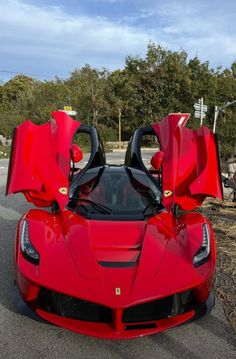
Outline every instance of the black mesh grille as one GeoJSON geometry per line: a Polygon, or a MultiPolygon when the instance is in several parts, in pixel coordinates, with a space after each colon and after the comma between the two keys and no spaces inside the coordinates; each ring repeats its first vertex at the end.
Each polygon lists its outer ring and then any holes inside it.
{"type": "Polygon", "coordinates": [[[41,289],[38,298],[38,302],[37,307],[47,311],[64,317],[86,321],[106,323],[112,322],[112,309],[98,304],[79,299],[48,290],[44,289],[41,289]]]}
{"type": "MultiPolygon", "coordinates": [[[[113,320],[113,312],[111,308],[91,302],[65,295],[49,290],[41,288],[37,300],[36,307],[44,310],[64,317],[86,321],[105,323],[111,323],[113,320]]],[[[147,322],[150,322],[165,318],[192,310],[195,304],[194,304],[191,290],[184,292],[160,299],[129,307],[123,310],[122,322],[127,324],[147,322]]],[[[132,326],[125,326],[126,330],[131,330],[135,328],[132,326]]]]}
{"type": "Polygon", "coordinates": [[[173,296],[170,296],[165,298],[134,306],[128,308],[124,310],[122,320],[125,323],[133,323],[149,321],[157,320],[165,318],[171,315],[173,302],[173,296]]]}

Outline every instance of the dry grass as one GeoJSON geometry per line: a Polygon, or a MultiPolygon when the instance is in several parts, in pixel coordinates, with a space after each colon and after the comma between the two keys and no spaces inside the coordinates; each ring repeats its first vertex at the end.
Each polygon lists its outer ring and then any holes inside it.
{"type": "Polygon", "coordinates": [[[233,329],[236,331],[236,203],[230,202],[223,202],[207,200],[201,210],[202,213],[211,220],[215,232],[217,244],[217,261],[215,285],[216,293],[219,298],[222,299],[222,304],[225,315],[233,329]]]}

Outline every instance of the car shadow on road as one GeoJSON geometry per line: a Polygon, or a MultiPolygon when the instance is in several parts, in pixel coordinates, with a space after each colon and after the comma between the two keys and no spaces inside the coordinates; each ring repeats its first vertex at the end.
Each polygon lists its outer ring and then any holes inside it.
{"type": "Polygon", "coordinates": [[[6,308],[14,312],[17,312],[13,300],[14,267],[13,254],[13,250],[16,227],[19,219],[30,207],[26,202],[19,201],[20,197],[18,195],[7,198],[5,196],[5,186],[0,186],[0,303],[6,308]]]}
{"type": "Polygon", "coordinates": [[[0,244],[0,271],[1,275],[0,286],[0,302],[3,306],[12,311],[17,312],[13,302],[13,288],[14,274],[13,253],[14,229],[17,225],[17,221],[12,220],[6,221],[5,219],[4,223],[4,230],[1,223],[0,244]],[[5,228],[13,228],[6,230],[5,228]]]}

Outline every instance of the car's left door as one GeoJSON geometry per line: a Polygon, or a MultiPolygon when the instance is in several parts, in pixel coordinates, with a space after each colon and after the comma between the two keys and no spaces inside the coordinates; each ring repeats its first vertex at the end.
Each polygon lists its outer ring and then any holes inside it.
{"type": "Polygon", "coordinates": [[[70,167],[70,149],[73,137],[81,124],[69,117],[66,113],[58,111],[53,113],[50,121],[42,125],[37,125],[28,120],[15,128],[12,146],[11,157],[9,167],[6,194],[22,192],[28,201],[33,203],[37,206],[50,206],[56,200],[62,209],[68,201],[68,190],[69,182],[68,178],[70,167]]]}

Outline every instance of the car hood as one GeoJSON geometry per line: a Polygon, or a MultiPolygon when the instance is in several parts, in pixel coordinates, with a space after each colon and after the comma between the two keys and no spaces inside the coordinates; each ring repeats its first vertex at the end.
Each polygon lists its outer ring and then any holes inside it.
{"type": "Polygon", "coordinates": [[[41,285],[62,293],[113,307],[123,307],[146,300],[166,296],[188,288],[196,284],[196,273],[191,260],[201,244],[203,218],[198,214],[189,214],[177,220],[171,213],[163,212],[146,221],[124,221],[124,222],[88,220],[64,209],[56,221],[51,218],[51,214],[46,214],[43,226],[41,222],[41,234],[37,222],[30,226],[30,236],[33,240],[33,244],[40,253],[40,264],[36,280],[41,285]],[[45,242],[35,238],[41,235],[44,230],[45,242]],[[48,224],[45,229],[45,220],[48,224]]]}

